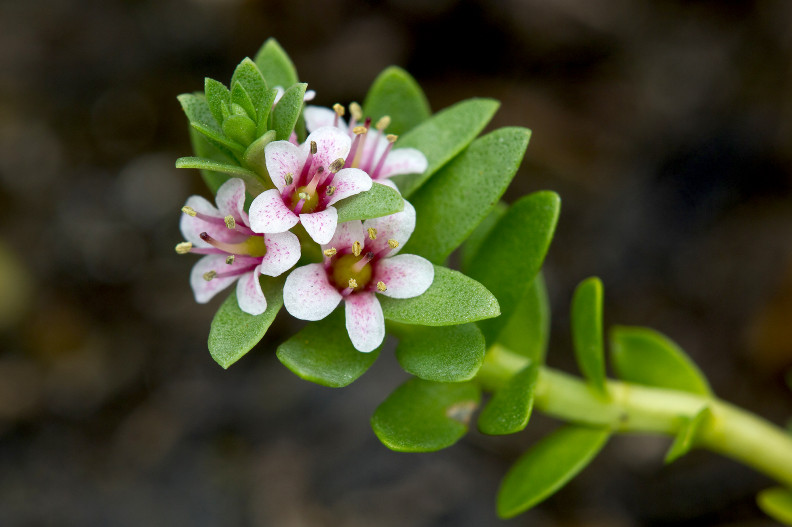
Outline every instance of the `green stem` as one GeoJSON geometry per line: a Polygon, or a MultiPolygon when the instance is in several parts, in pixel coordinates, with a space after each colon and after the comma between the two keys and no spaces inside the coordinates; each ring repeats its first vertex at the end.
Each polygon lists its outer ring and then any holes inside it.
{"type": "MultiPolygon", "coordinates": [[[[589,425],[608,426],[616,432],[643,432],[676,435],[686,418],[692,418],[705,406],[709,407],[712,417],[702,424],[696,439],[696,444],[741,462],[775,479],[788,487],[792,487],[792,436],[766,420],[719,399],[669,389],[657,388],[609,380],[606,385],[609,398],[604,398],[582,380],[547,367],[541,367],[535,391],[534,407],[551,416],[567,421],[589,425]]],[[[489,351],[477,378],[485,389],[499,389],[509,378],[528,364],[530,360],[499,346],[495,346],[489,351]]]]}

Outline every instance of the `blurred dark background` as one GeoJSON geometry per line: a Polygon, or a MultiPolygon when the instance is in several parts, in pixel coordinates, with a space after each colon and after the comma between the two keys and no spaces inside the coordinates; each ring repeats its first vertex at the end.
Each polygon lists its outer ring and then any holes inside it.
{"type": "Polygon", "coordinates": [[[519,453],[557,424],[537,414],[526,432],[500,439],[473,433],[445,452],[422,455],[396,454],[380,445],[367,424],[373,410],[405,377],[388,349],[368,373],[346,390],[330,390],[299,380],[279,364],[272,351],[292,330],[285,316],[256,349],[226,372],[214,363],[206,350],[206,336],[216,305],[196,306],[187,282],[194,258],[177,256],[179,209],[189,194],[204,192],[198,173],[173,169],[175,158],[190,154],[186,122],[175,95],[201,89],[205,75],[227,82],[236,64],[272,35],[281,41],[322,105],[360,100],[379,70],[391,64],[403,65],[419,80],[435,111],[472,95],[495,97],[504,103],[492,124],[531,127],[534,136],[508,199],[539,189],[555,189],[564,199],[560,225],[546,265],[554,318],[549,364],[572,370],[567,311],[575,283],[595,273],[606,283],[606,322],[652,326],[672,336],[704,368],[718,394],[782,425],[792,414],[792,401],[785,377],[792,364],[792,7],[788,0],[726,1],[533,0],[345,1],[148,0],[6,0],[0,4],[0,364],[0,526],[205,526],[772,525],[754,506],[754,494],[771,483],[762,476],[707,452],[694,452],[667,468],[661,462],[668,438],[617,437],[580,477],[537,509],[506,523],[494,518],[494,499],[499,480],[519,453]]]}

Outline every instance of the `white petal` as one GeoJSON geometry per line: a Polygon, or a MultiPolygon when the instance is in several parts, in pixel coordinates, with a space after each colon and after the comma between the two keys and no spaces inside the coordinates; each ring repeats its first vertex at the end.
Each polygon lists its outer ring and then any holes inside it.
{"type": "Polygon", "coordinates": [[[321,245],[325,245],[332,239],[337,227],[337,211],[334,207],[330,206],[323,211],[299,215],[300,221],[308,234],[315,242],[321,245]]]}
{"type": "Polygon", "coordinates": [[[265,312],[267,306],[267,302],[260,285],[259,276],[260,274],[258,268],[253,271],[240,276],[236,289],[238,304],[241,310],[251,315],[259,315],[265,312]]]}
{"type": "Polygon", "coordinates": [[[191,196],[187,201],[185,205],[194,209],[195,211],[217,219],[217,222],[208,222],[196,217],[183,213],[180,222],[180,229],[185,239],[190,242],[196,247],[211,247],[208,243],[204,242],[200,237],[201,233],[206,232],[214,238],[224,242],[230,242],[232,243],[244,240],[237,232],[232,231],[227,228],[222,220],[223,216],[221,212],[213,206],[205,199],[199,196],[191,196]]]}
{"type": "Polygon", "coordinates": [[[233,216],[236,221],[241,221],[245,226],[249,225],[248,214],[244,211],[245,195],[245,185],[243,180],[238,178],[233,178],[226,181],[218,190],[215,200],[219,210],[223,217],[229,215],[233,216]]]}
{"type": "Polygon", "coordinates": [[[258,270],[263,274],[270,276],[278,276],[288,270],[296,264],[300,257],[301,251],[300,242],[296,235],[290,232],[267,234],[264,237],[266,249],[266,253],[262,260],[258,270]]]}
{"type": "Polygon", "coordinates": [[[311,101],[315,98],[316,94],[315,90],[307,90],[304,95],[304,102],[311,101]]]}
{"type": "Polygon", "coordinates": [[[298,319],[311,321],[320,320],[329,315],[336,307],[343,297],[328,281],[327,274],[322,264],[310,264],[299,268],[291,272],[285,281],[283,293],[285,309],[293,316],[298,319]]]}
{"type": "Polygon", "coordinates": [[[412,148],[393,149],[388,155],[380,171],[375,178],[380,179],[384,179],[395,175],[406,174],[418,174],[422,173],[427,169],[428,163],[426,158],[423,153],[416,149],[412,148]]]}
{"type": "Polygon", "coordinates": [[[268,144],[265,148],[265,161],[267,170],[273,183],[279,191],[285,187],[285,175],[290,174],[295,178],[301,169],[305,160],[305,155],[300,152],[300,148],[288,141],[275,141],[268,144]]]}
{"type": "Polygon", "coordinates": [[[299,219],[297,215],[285,205],[278,190],[271,189],[264,192],[255,198],[251,204],[249,213],[251,229],[255,232],[262,233],[276,233],[288,231],[292,227],[298,223],[299,219]]]}
{"type": "Polygon", "coordinates": [[[306,159],[309,151],[311,141],[316,142],[317,146],[317,152],[314,156],[313,167],[323,166],[326,170],[332,162],[339,158],[346,158],[351,146],[351,140],[349,136],[337,128],[330,126],[326,126],[318,129],[311,133],[301,147],[301,158],[306,159]]]}
{"type": "Polygon", "coordinates": [[[383,313],[379,302],[374,293],[362,292],[349,294],[345,299],[345,305],[346,327],[353,345],[359,351],[368,353],[374,350],[383,342],[385,334],[385,327],[383,313]]]}
{"type": "Polygon", "coordinates": [[[404,205],[404,209],[400,212],[392,215],[366,220],[364,221],[363,226],[366,230],[371,227],[375,228],[377,232],[377,238],[369,243],[368,248],[376,253],[387,247],[389,239],[395,239],[399,245],[388,253],[392,256],[397,254],[409,239],[415,227],[416,215],[414,207],[405,200],[404,205]]]}
{"type": "Polygon", "coordinates": [[[434,274],[434,267],[429,261],[422,257],[411,254],[402,254],[377,261],[373,276],[372,281],[385,283],[388,289],[380,294],[395,298],[411,298],[423,294],[433,282],[434,274]]]}
{"type": "Polygon", "coordinates": [[[370,190],[372,185],[372,180],[366,172],[356,168],[347,168],[339,171],[334,177],[331,184],[337,188],[328,203],[331,205],[342,199],[370,190]]]}
{"type": "Polygon", "coordinates": [[[190,282],[197,303],[206,303],[210,300],[218,293],[232,284],[240,276],[225,277],[215,278],[208,281],[204,279],[204,275],[208,272],[212,271],[221,272],[228,270],[232,267],[225,263],[226,255],[207,255],[202,258],[193,266],[190,276],[190,282]]]}
{"type": "Polygon", "coordinates": [[[339,252],[345,249],[351,248],[355,241],[359,241],[364,248],[368,237],[362,226],[362,222],[358,220],[354,220],[338,224],[334,235],[329,243],[322,245],[322,249],[336,248],[339,252]]]}
{"type": "MultiPolygon", "coordinates": [[[[318,106],[306,106],[304,110],[304,115],[306,127],[309,132],[312,132],[324,126],[333,126],[336,118],[336,114],[334,110],[318,106]]],[[[343,119],[339,117],[338,122],[338,128],[347,135],[348,133],[347,126],[343,119]]]]}

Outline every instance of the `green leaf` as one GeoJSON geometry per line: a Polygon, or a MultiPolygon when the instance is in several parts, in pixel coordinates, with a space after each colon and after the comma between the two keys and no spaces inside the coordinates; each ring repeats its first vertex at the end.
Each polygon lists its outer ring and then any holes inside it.
{"type": "Polygon", "coordinates": [[[257,119],[257,114],[256,107],[242,84],[232,84],[231,95],[232,103],[236,105],[244,111],[246,116],[252,119],[257,119]]]}
{"type": "Polygon", "coordinates": [[[246,115],[242,115],[236,114],[231,116],[225,120],[222,127],[224,134],[241,145],[249,145],[255,139],[256,129],[256,124],[246,115]]]}
{"type": "Polygon", "coordinates": [[[550,310],[546,287],[542,273],[538,273],[514,309],[510,318],[498,335],[496,341],[509,350],[539,363],[544,363],[549,338],[550,322],[550,310]]]}
{"type": "Polygon", "coordinates": [[[262,338],[274,320],[283,303],[282,296],[283,280],[266,277],[262,277],[262,287],[267,303],[266,311],[262,314],[254,316],[244,312],[239,308],[235,288],[218,310],[211,324],[208,342],[208,347],[211,355],[218,364],[226,369],[253,348],[262,338]]]}
{"type": "Polygon", "coordinates": [[[265,95],[258,108],[257,123],[258,121],[257,130],[257,136],[261,137],[262,136],[269,131],[269,119],[273,104],[277,95],[277,90],[271,88],[265,95]]]}
{"type": "Polygon", "coordinates": [[[394,147],[399,148],[410,147],[419,149],[426,157],[428,162],[427,170],[422,174],[412,174],[395,176],[393,180],[406,199],[429,179],[434,173],[462,151],[481,132],[497,110],[499,103],[491,99],[468,99],[441,111],[400,137],[394,147]]]}
{"type": "Polygon", "coordinates": [[[256,116],[256,110],[264,99],[268,90],[267,83],[257,65],[249,58],[245,58],[236,68],[232,77],[231,86],[232,100],[234,96],[236,85],[242,86],[253,107],[251,117],[256,116]]]}
{"type": "Polygon", "coordinates": [[[190,123],[194,126],[198,125],[201,127],[213,132],[220,133],[220,126],[218,122],[211,111],[204,95],[200,93],[182,94],[177,97],[190,123]]]}
{"type": "Polygon", "coordinates": [[[425,257],[434,263],[442,263],[473,231],[489,214],[508,186],[519,167],[528,144],[530,133],[528,129],[512,127],[499,129],[474,141],[466,150],[441,170],[417,192],[413,195],[411,201],[417,212],[416,228],[408,244],[410,251],[425,257]]]}
{"type": "Polygon", "coordinates": [[[202,134],[213,144],[219,148],[224,149],[236,155],[242,155],[244,152],[244,147],[235,141],[225,136],[223,131],[216,131],[201,124],[192,121],[191,127],[202,134]]]}
{"type": "Polygon", "coordinates": [[[485,350],[485,341],[475,323],[442,327],[430,327],[410,326],[401,332],[396,332],[400,339],[396,352],[397,359],[405,371],[425,380],[441,382],[458,382],[471,380],[482,366],[485,350]]]}
{"type": "Polygon", "coordinates": [[[334,205],[338,212],[338,223],[354,220],[361,220],[390,215],[402,211],[404,207],[404,201],[401,195],[394,189],[385,185],[374,182],[370,190],[341,200],[334,205]]]}
{"type": "Polygon", "coordinates": [[[386,115],[390,116],[391,122],[387,129],[388,133],[401,135],[413,128],[430,117],[431,113],[426,97],[415,79],[404,70],[395,66],[391,66],[382,71],[373,83],[367,94],[363,107],[365,115],[372,118],[372,122],[376,123],[378,119],[386,115]]]}
{"type": "Polygon", "coordinates": [[[245,164],[255,170],[257,174],[263,178],[268,178],[268,174],[266,170],[265,147],[271,142],[275,140],[275,130],[270,130],[254,141],[246,150],[243,156],[245,164]]]}
{"type": "Polygon", "coordinates": [[[394,391],[376,410],[371,420],[373,430],[382,443],[392,450],[406,452],[427,452],[440,450],[454,444],[467,432],[470,419],[480,400],[480,390],[475,383],[438,383],[417,379],[411,379],[394,391]]]}
{"type": "Polygon", "coordinates": [[[542,191],[525,196],[512,205],[484,242],[469,266],[469,275],[482,283],[497,297],[504,316],[479,324],[488,343],[496,342],[498,336],[509,321],[515,310],[541,268],[555,230],[560,208],[560,198],[554,192],[542,191]]]}
{"type": "MultiPolygon", "coordinates": [[[[176,168],[185,168],[198,169],[204,171],[209,171],[243,179],[249,192],[257,194],[266,190],[259,178],[255,173],[239,166],[230,164],[217,162],[210,159],[195,157],[183,157],[176,160],[176,168]]],[[[228,179],[224,178],[220,183],[218,187],[228,179]]],[[[212,189],[214,194],[218,189],[212,189]]]]}
{"type": "Polygon", "coordinates": [[[535,445],[522,456],[509,471],[505,477],[498,492],[497,503],[498,515],[504,519],[513,517],[531,508],[557,491],[586,467],[599,452],[610,436],[610,431],[606,429],[590,428],[570,425],[558,430],[535,445]]]}
{"type": "Polygon", "coordinates": [[[222,108],[227,107],[231,102],[231,92],[222,83],[210,78],[205,78],[205,98],[209,108],[217,123],[221,123],[224,121],[222,108]]]}
{"type": "Polygon", "coordinates": [[[705,405],[696,415],[691,418],[686,417],[682,419],[682,423],[668,452],[665,458],[665,463],[669,464],[686,454],[694,447],[701,427],[705,424],[712,414],[710,408],[705,405]]]}
{"type": "Polygon", "coordinates": [[[660,333],[647,328],[616,326],[610,331],[611,352],[614,369],[618,377],[626,381],[640,384],[684,391],[702,395],[712,395],[711,389],[702,373],[678,345],[660,333]]]}
{"type": "Polygon", "coordinates": [[[539,363],[533,362],[529,366],[512,376],[506,386],[497,391],[479,416],[478,427],[482,433],[493,435],[502,435],[515,433],[521,431],[527,426],[532,410],[535,390],[539,369],[539,363]]]}
{"type": "Polygon", "coordinates": [[[398,299],[381,296],[380,301],[385,318],[400,323],[433,326],[446,326],[457,325],[498,316],[500,312],[497,300],[483,285],[457,271],[434,265],[435,272],[433,283],[426,292],[414,298],[398,299]]]}
{"type": "Polygon", "coordinates": [[[308,84],[301,83],[292,86],[286,90],[283,96],[275,107],[272,112],[272,127],[276,132],[276,140],[288,140],[290,135],[294,128],[303,107],[303,98],[308,84]]]}
{"type": "Polygon", "coordinates": [[[761,510],[770,517],[783,524],[792,526],[792,491],[782,487],[775,487],[760,492],[757,497],[757,503],[761,510]]]}
{"type": "Polygon", "coordinates": [[[475,229],[460,248],[461,268],[463,272],[467,272],[471,262],[481,247],[484,242],[491,233],[498,222],[508,210],[508,205],[502,202],[498,202],[490,213],[475,229]]]}
{"type": "Polygon", "coordinates": [[[285,366],[300,378],[328,387],[343,387],[349,385],[363,374],[375,361],[380,353],[379,349],[369,353],[362,353],[354,348],[349,338],[344,321],[344,309],[336,309],[333,314],[322,320],[310,323],[302,330],[278,347],[276,356],[285,366]]]}
{"type": "Polygon", "coordinates": [[[260,49],[255,57],[255,63],[263,76],[268,86],[273,88],[279,86],[286,89],[298,82],[297,72],[294,65],[288,55],[274,38],[269,38],[260,49]]]}
{"type": "Polygon", "coordinates": [[[579,368],[591,386],[595,388],[601,395],[606,395],[603,335],[603,289],[601,281],[595,277],[591,277],[580,283],[576,289],[573,298],[571,308],[571,323],[574,351],[579,368]]]}
{"type": "MultiPolygon", "coordinates": [[[[230,165],[235,162],[231,153],[227,152],[213,144],[203,135],[194,129],[190,128],[190,137],[194,152],[201,158],[212,160],[224,165],[230,165]]],[[[212,193],[214,195],[222,184],[230,178],[225,174],[205,169],[200,169],[201,176],[212,193]]]]}

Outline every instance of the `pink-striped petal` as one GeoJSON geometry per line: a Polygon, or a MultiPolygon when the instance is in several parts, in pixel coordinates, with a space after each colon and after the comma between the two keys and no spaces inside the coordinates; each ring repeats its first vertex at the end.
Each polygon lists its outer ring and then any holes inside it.
{"type": "Polygon", "coordinates": [[[285,281],[283,293],[285,309],[294,317],[303,320],[315,321],[323,319],[333,311],[341,300],[342,296],[328,281],[327,274],[322,264],[310,264],[299,268],[291,272],[285,281]]]}
{"type": "Polygon", "coordinates": [[[207,255],[196,262],[191,271],[190,278],[190,283],[197,303],[206,303],[210,300],[218,293],[229,286],[240,277],[239,275],[227,277],[218,277],[211,280],[205,280],[204,275],[210,271],[214,271],[218,273],[227,271],[233,269],[236,265],[229,265],[225,263],[226,255],[207,255]]]}
{"type": "Polygon", "coordinates": [[[362,222],[358,220],[354,220],[338,224],[333,238],[326,244],[322,245],[323,250],[331,248],[335,248],[340,252],[345,249],[350,250],[355,241],[360,242],[362,247],[365,247],[368,237],[362,226],[362,222]]]}
{"type": "Polygon", "coordinates": [[[426,158],[423,153],[416,149],[412,148],[393,149],[388,155],[380,171],[376,176],[377,179],[384,179],[389,178],[395,175],[406,174],[418,174],[422,173],[427,169],[428,163],[426,158]]]}
{"type": "Polygon", "coordinates": [[[299,174],[305,159],[306,154],[302,153],[299,147],[287,141],[275,141],[268,144],[265,148],[265,161],[267,170],[273,183],[280,192],[286,185],[285,181],[287,173],[294,177],[299,174]]]}
{"type": "Polygon", "coordinates": [[[237,222],[241,222],[245,226],[249,225],[248,214],[244,211],[245,197],[245,185],[243,180],[238,178],[232,178],[225,182],[218,190],[215,200],[219,210],[223,217],[230,215],[234,217],[237,222]]]}
{"type": "MultiPolygon", "coordinates": [[[[306,106],[304,110],[304,115],[306,127],[309,132],[312,132],[324,126],[334,126],[336,115],[335,111],[327,108],[316,106],[306,106]]],[[[348,133],[347,125],[342,118],[338,118],[338,128],[347,135],[348,133]]]]}
{"type": "Polygon", "coordinates": [[[208,221],[183,213],[180,219],[180,230],[186,241],[190,242],[196,247],[206,248],[211,246],[200,238],[201,232],[206,232],[214,238],[224,242],[234,243],[243,240],[245,236],[240,236],[237,232],[229,230],[226,226],[223,220],[223,216],[220,211],[213,206],[205,199],[199,196],[191,196],[184,206],[193,208],[197,212],[209,216],[217,221],[208,221]]]}
{"type": "Polygon", "coordinates": [[[376,239],[371,241],[368,248],[376,253],[389,247],[388,241],[392,239],[397,241],[398,245],[395,249],[391,249],[388,254],[392,256],[398,253],[404,245],[409,239],[415,227],[416,215],[414,207],[405,200],[404,204],[404,208],[401,212],[387,216],[366,220],[363,223],[364,229],[373,228],[377,230],[377,235],[376,239]]]}
{"type": "Polygon", "coordinates": [[[313,167],[323,166],[326,170],[334,160],[341,158],[346,158],[351,146],[351,140],[349,136],[337,128],[330,126],[326,126],[318,129],[310,134],[300,148],[301,159],[305,159],[308,154],[311,142],[316,142],[317,146],[317,152],[313,157],[313,167]]]}
{"type": "Polygon", "coordinates": [[[264,236],[266,249],[266,253],[262,259],[259,268],[260,273],[269,276],[278,276],[291,268],[298,262],[301,252],[300,242],[297,236],[290,232],[266,234],[264,236]]]}
{"type": "Polygon", "coordinates": [[[380,260],[375,265],[372,282],[382,281],[388,289],[380,293],[393,298],[411,298],[423,294],[433,282],[434,274],[434,267],[429,261],[422,257],[411,254],[402,254],[380,260]]]}
{"type": "Polygon", "coordinates": [[[383,342],[385,334],[385,327],[383,313],[379,302],[374,293],[366,292],[349,294],[345,299],[345,305],[346,327],[353,345],[358,351],[367,353],[373,351],[383,342]]]}
{"type": "Polygon", "coordinates": [[[299,215],[299,219],[309,236],[317,243],[321,245],[325,245],[332,239],[337,227],[338,222],[337,220],[338,216],[336,208],[329,205],[325,210],[317,212],[299,215]]]}
{"type": "Polygon", "coordinates": [[[246,313],[253,315],[259,315],[265,312],[267,307],[267,302],[261,287],[259,279],[260,273],[258,267],[256,269],[239,277],[236,290],[239,308],[246,313]]]}
{"type": "Polygon", "coordinates": [[[331,205],[342,199],[370,190],[372,185],[372,180],[366,172],[356,168],[347,168],[339,171],[335,176],[331,184],[337,188],[328,203],[331,205]]]}
{"type": "Polygon", "coordinates": [[[287,231],[298,223],[299,219],[297,215],[285,205],[278,190],[271,189],[264,192],[255,198],[251,204],[249,211],[250,227],[254,232],[263,233],[278,233],[287,231]]]}

